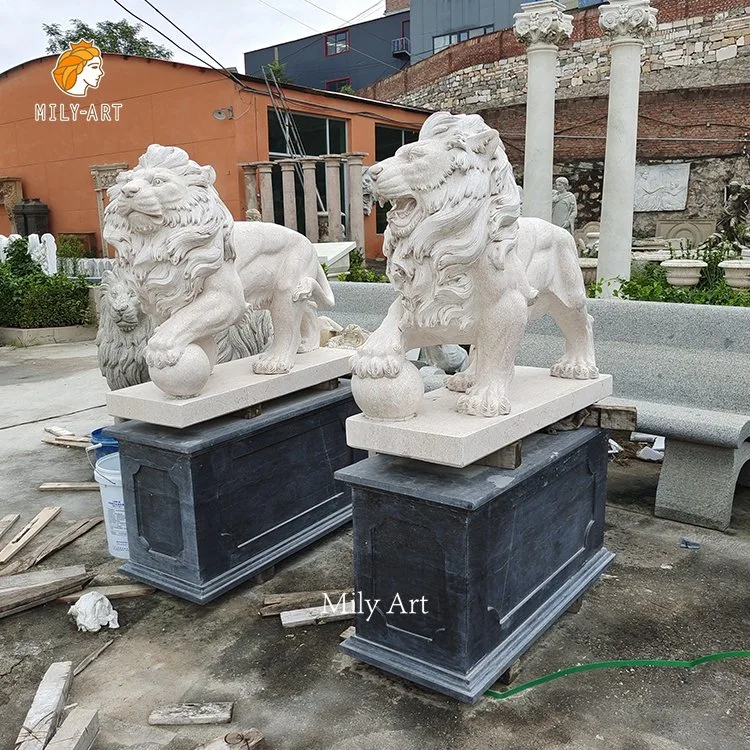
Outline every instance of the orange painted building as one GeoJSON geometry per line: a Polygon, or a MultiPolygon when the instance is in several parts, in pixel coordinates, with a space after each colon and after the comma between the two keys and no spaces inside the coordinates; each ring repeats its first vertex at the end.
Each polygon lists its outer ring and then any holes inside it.
{"type": "MultiPolygon", "coordinates": [[[[0,177],[21,178],[24,198],[39,198],[49,206],[52,233],[99,233],[99,220],[91,166],[126,162],[131,168],[150,143],[183,147],[197,163],[213,165],[217,174],[216,187],[237,221],[243,219],[246,207],[241,163],[273,159],[268,136],[276,122],[271,100],[264,81],[236,74],[243,86],[214,70],[180,63],[110,54],[103,54],[103,76],[97,89],[90,89],[84,97],[70,97],[56,87],[52,75],[56,56],[35,59],[0,74],[0,177]],[[216,110],[231,110],[231,116],[217,120],[216,110]]],[[[286,85],[283,90],[289,112],[308,116],[305,123],[318,123],[309,117],[329,119],[324,131],[338,133],[336,154],[342,150],[366,152],[365,165],[376,162],[376,148],[381,153],[400,138],[410,140],[430,112],[346,95],[286,85]],[[376,143],[376,131],[382,143],[376,143]]],[[[382,246],[374,211],[366,220],[367,257],[379,257],[382,246]]],[[[6,212],[0,209],[0,235],[10,233],[10,223],[6,212]]]]}

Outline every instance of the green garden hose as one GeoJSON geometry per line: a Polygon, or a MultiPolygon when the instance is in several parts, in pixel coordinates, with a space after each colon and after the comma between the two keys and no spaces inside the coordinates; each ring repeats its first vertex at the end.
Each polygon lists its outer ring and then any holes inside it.
{"type": "Polygon", "coordinates": [[[750,658],[750,651],[726,651],[699,657],[691,661],[686,661],[658,659],[619,660],[598,662],[569,667],[519,685],[503,692],[489,690],[484,694],[495,699],[502,700],[534,687],[556,679],[581,672],[609,668],[619,669],[634,667],[654,667],[683,668],[687,669],[711,662],[737,658],[750,658]]]}

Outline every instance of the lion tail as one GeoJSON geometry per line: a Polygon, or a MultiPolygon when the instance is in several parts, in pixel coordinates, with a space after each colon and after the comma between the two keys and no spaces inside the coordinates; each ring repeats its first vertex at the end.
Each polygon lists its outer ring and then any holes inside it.
{"type": "Polygon", "coordinates": [[[303,278],[293,294],[293,301],[298,301],[304,299],[310,299],[316,303],[319,308],[324,309],[332,309],[335,304],[334,296],[327,278],[323,270],[322,266],[318,265],[316,278],[308,277],[303,278]]]}

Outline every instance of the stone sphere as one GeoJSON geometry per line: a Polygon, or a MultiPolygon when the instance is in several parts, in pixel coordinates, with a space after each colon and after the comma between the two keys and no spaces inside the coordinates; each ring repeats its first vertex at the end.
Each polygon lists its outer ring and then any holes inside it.
{"type": "Polygon", "coordinates": [[[409,361],[405,360],[400,373],[394,378],[383,377],[377,379],[352,376],[352,393],[357,404],[368,418],[379,421],[404,421],[415,416],[424,396],[424,384],[417,368],[409,361]]]}
{"type": "Polygon", "coordinates": [[[183,398],[194,396],[199,394],[205,385],[211,373],[211,365],[208,357],[203,349],[197,344],[190,344],[175,365],[162,368],[149,367],[149,374],[152,381],[158,388],[170,395],[183,398]]]}

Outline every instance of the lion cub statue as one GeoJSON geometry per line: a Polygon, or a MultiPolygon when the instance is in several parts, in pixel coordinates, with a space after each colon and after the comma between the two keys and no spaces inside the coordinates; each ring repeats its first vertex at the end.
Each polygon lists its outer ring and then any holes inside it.
{"type": "Polygon", "coordinates": [[[404,367],[404,352],[417,347],[454,343],[475,345],[471,365],[446,381],[447,388],[461,393],[456,410],[471,415],[494,417],[510,413],[508,394],[517,350],[529,320],[550,313],[567,339],[563,358],[551,368],[551,376],[591,380],[599,377],[594,354],[591,319],[586,309],[586,294],[573,237],[566,231],[540,219],[520,218],[519,192],[499,135],[477,115],[455,115],[439,111],[425,121],[417,141],[401,147],[394,156],[369,168],[378,201],[391,203],[384,243],[388,276],[400,294],[382,324],[353,356],[353,373],[361,379],[397,378],[404,367]]]}
{"type": "Polygon", "coordinates": [[[269,309],[274,333],[272,345],[252,363],[257,374],[285,374],[292,369],[296,353],[308,352],[320,346],[316,308],[330,309],[334,304],[333,294],[311,243],[301,234],[275,224],[259,222],[235,222],[213,185],[216,177],[213,167],[197,165],[183,149],[151,144],[134,169],[120,173],[108,193],[110,201],[105,212],[104,239],[116,248],[118,260],[133,281],[145,311],[157,325],[146,346],[146,360],[151,378],[163,391],[176,396],[193,396],[201,391],[218,357],[214,337],[245,318],[251,309],[269,309]]]}

